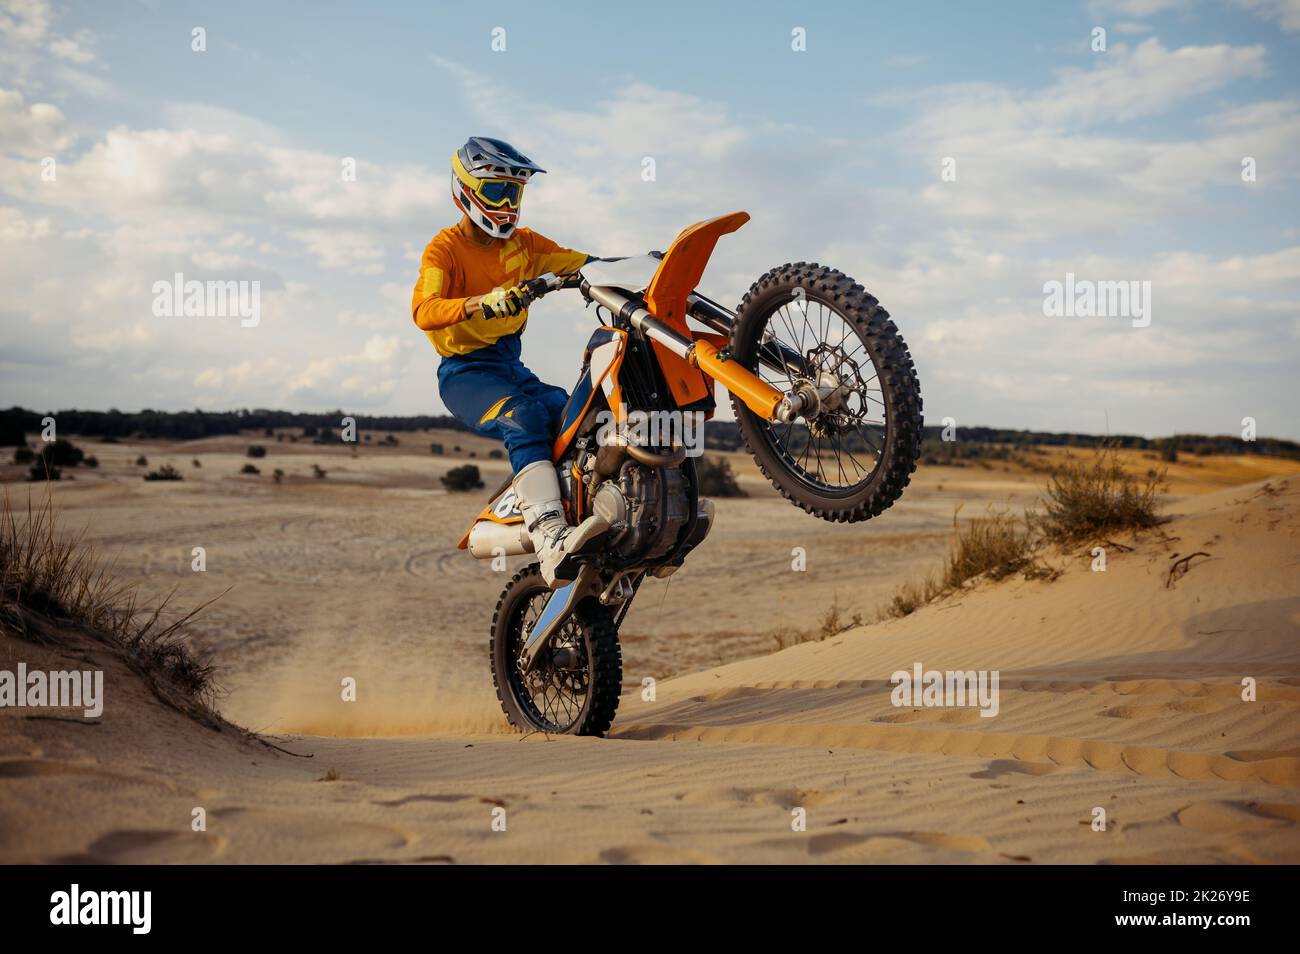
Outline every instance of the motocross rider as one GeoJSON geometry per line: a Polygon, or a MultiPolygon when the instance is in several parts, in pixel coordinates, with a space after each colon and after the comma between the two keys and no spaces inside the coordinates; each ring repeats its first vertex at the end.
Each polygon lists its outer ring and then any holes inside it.
{"type": "Polygon", "coordinates": [[[568,524],[551,452],[554,435],[569,394],[564,389],[541,382],[521,361],[521,337],[528,317],[518,286],[547,272],[562,274],[574,272],[593,257],[561,246],[527,228],[517,228],[522,194],[532,174],[546,171],[502,140],[473,136],[452,155],[451,196],[462,215],[460,222],[437,233],[425,248],[412,302],[412,317],[442,357],[437,372],[440,398],[453,415],[476,433],[504,441],[514,475],[512,485],[545,582],[553,587],[561,582],[555,574],[564,558],[602,535],[609,527],[603,517],[589,517],[576,527],[568,524]]]}

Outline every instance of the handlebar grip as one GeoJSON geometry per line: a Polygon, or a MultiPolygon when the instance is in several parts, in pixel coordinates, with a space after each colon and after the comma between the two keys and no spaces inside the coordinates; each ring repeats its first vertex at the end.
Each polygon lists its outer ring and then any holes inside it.
{"type": "MultiPolygon", "coordinates": [[[[521,308],[526,308],[535,301],[552,290],[559,287],[561,283],[553,273],[546,273],[545,275],[523,282],[513,288],[520,302],[521,308]]],[[[487,305],[483,304],[481,310],[484,317],[489,318],[493,317],[493,313],[487,305]]]]}

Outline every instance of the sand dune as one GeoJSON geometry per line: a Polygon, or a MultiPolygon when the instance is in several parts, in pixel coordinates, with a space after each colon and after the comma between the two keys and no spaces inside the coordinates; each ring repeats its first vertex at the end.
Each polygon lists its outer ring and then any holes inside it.
{"type": "MultiPolygon", "coordinates": [[[[97,725],[0,710],[0,861],[636,862],[1298,862],[1300,853],[1300,477],[1283,477],[1181,498],[1160,530],[1108,546],[1106,572],[1093,572],[1086,551],[1050,557],[1064,572],[1054,581],[982,583],[910,616],[660,681],[653,702],[628,692],[610,740],[527,738],[502,734],[493,701],[466,672],[485,673],[480,634],[461,603],[441,625],[466,628],[465,643],[436,644],[450,661],[412,712],[422,656],[369,656],[355,601],[377,605],[429,580],[404,572],[400,552],[417,544],[295,503],[283,519],[341,520],[343,546],[381,563],[398,588],[315,600],[314,619],[328,638],[313,645],[310,625],[298,620],[285,644],[257,639],[237,672],[233,709],[277,722],[276,748],[205,730],[157,703],[122,666],[103,658],[110,703],[97,725]],[[977,709],[895,706],[889,676],[919,663],[926,669],[999,671],[998,713],[987,719],[977,709]],[[324,686],[354,662],[401,691],[379,695],[362,716],[342,718],[324,686]],[[207,831],[190,830],[195,807],[206,809],[207,831]],[[1256,701],[1242,700],[1242,680],[1255,680],[1256,701]],[[1195,552],[1182,576],[1169,574],[1178,560],[1195,552]],[[1099,808],[1105,811],[1105,831],[1093,830],[1099,808]],[[791,830],[801,809],[807,830],[791,830]]],[[[2,659],[54,664],[58,654],[5,640],[2,659]]],[[[921,495],[923,509],[899,512],[923,527],[947,508],[921,495]]],[[[632,646],[629,683],[661,664],[632,646]]],[[[279,590],[278,602],[287,619],[315,571],[305,566],[303,590],[279,590]]],[[[466,570],[460,580],[474,598],[494,585],[466,570]]],[[[686,592],[697,614],[710,597],[686,592]]],[[[750,630],[773,624],[754,613],[750,630]]],[[[226,608],[232,627],[249,621],[226,608]]],[[[736,544],[720,531],[722,555],[736,544]]],[[[756,498],[740,507],[783,505],[756,498]]],[[[241,520],[223,514],[224,534],[241,520]]],[[[273,545],[273,528],[254,545],[273,545]]]]}

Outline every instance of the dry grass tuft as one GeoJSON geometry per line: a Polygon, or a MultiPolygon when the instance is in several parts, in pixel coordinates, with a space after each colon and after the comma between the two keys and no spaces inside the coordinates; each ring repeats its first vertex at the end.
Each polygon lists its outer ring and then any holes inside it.
{"type": "Polygon", "coordinates": [[[1037,545],[1030,516],[1018,517],[1008,510],[994,510],[991,506],[985,515],[959,525],[954,513],[955,534],[940,574],[901,584],[887,603],[877,611],[877,621],[906,616],[930,602],[960,590],[968,581],[980,578],[1000,580],[1019,573],[1028,579],[1054,577],[1056,572],[1041,562],[1036,555],[1037,545]]]}
{"type": "Polygon", "coordinates": [[[1162,522],[1155,495],[1165,473],[1150,471],[1142,480],[1125,471],[1114,448],[1101,445],[1090,459],[1071,459],[1055,471],[1048,486],[1043,515],[1037,521],[1037,527],[1047,541],[1062,545],[1099,541],[1117,531],[1150,529],[1162,522]]]}
{"type": "Polygon", "coordinates": [[[151,609],[140,604],[134,585],[115,580],[95,547],[79,535],[58,532],[51,497],[35,508],[29,496],[25,509],[13,507],[7,492],[0,507],[0,632],[32,642],[69,649],[91,640],[116,653],[143,679],[159,700],[213,728],[226,727],[212,706],[218,690],[213,682],[213,667],[196,656],[188,640],[189,625],[212,600],[167,622],[170,595],[151,609]]]}

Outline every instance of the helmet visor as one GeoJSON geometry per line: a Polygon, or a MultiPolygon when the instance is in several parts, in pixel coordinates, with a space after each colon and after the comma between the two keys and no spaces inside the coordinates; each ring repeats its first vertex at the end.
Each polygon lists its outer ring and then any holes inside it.
{"type": "Polygon", "coordinates": [[[482,202],[490,208],[502,208],[519,209],[523,188],[522,184],[515,181],[500,179],[484,179],[479,181],[475,191],[482,202]]]}

